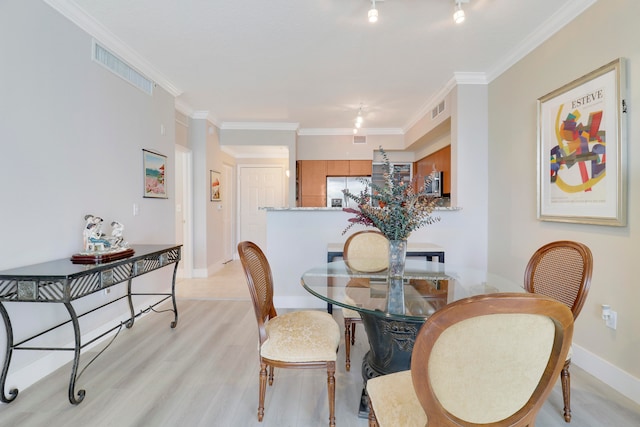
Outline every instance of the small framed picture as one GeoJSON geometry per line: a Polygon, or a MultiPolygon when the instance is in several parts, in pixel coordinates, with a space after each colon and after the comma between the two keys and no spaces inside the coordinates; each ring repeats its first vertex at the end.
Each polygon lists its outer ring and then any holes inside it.
{"type": "Polygon", "coordinates": [[[143,160],[144,182],[144,198],[159,198],[164,199],[168,198],[166,190],[166,170],[167,156],[144,149],[143,150],[143,160]]]}
{"type": "Polygon", "coordinates": [[[221,173],[216,171],[210,170],[210,192],[211,201],[221,201],[221,173]]]}

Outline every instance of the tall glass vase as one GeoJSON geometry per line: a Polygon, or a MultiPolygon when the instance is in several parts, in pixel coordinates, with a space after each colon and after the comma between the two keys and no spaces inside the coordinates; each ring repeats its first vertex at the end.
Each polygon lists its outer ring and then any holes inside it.
{"type": "Polygon", "coordinates": [[[407,246],[407,240],[389,240],[389,256],[388,279],[387,302],[387,312],[391,314],[405,314],[404,293],[404,285],[403,280],[405,265],[407,246]]]}

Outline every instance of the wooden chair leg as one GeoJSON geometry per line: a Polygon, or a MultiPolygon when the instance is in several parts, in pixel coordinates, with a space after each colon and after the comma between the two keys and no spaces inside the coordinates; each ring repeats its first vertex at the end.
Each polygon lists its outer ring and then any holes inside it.
{"type": "Polygon", "coordinates": [[[336,423],[335,418],[335,377],[336,365],[333,361],[331,362],[327,362],[327,375],[328,393],[329,415],[329,427],[335,427],[336,423]]]}
{"type": "Polygon", "coordinates": [[[569,358],[565,363],[563,368],[561,372],[561,380],[563,396],[564,404],[564,416],[565,422],[569,423],[571,420],[570,395],[570,376],[569,367],[571,362],[569,358]]]}
{"type": "Polygon", "coordinates": [[[350,350],[352,338],[351,337],[351,324],[346,318],[344,322],[345,326],[345,357],[346,371],[350,371],[350,350]]]}
{"type": "Polygon", "coordinates": [[[368,404],[369,408],[368,423],[369,427],[379,427],[378,424],[373,407],[371,403],[371,402],[370,398],[368,404]]]}
{"type": "Polygon", "coordinates": [[[258,421],[262,422],[264,415],[264,405],[266,389],[267,375],[267,365],[261,362],[261,367],[259,375],[259,398],[258,417],[258,421]]]}
{"type": "Polygon", "coordinates": [[[271,386],[273,385],[274,377],[274,368],[273,366],[269,366],[269,385],[271,386]]]}
{"type": "Polygon", "coordinates": [[[351,322],[351,344],[354,345],[355,343],[356,326],[356,322],[351,322]]]}

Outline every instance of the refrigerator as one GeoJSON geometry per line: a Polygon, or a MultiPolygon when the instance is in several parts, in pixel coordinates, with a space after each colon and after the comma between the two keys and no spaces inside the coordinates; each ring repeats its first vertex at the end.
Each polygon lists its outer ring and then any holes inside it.
{"type": "Polygon", "coordinates": [[[347,207],[357,207],[354,201],[345,197],[342,190],[347,189],[354,195],[358,194],[371,184],[371,176],[350,176],[348,177],[327,177],[326,187],[327,193],[327,207],[338,207],[342,208],[347,207]]]}

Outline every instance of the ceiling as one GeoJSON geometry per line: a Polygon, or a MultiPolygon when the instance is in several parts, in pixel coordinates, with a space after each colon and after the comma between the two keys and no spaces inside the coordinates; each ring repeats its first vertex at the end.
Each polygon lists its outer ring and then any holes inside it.
{"type": "Polygon", "coordinates": [[[472,0],[463,4],[467,20],[458,25],[453,22],[454,0],[376,0],[380,18],[374,25],[366,21],[370,0],[48,0],[44,0],[90,33],[114,52],[175,96],[177,109],[189,115],[205,116],[221,128],[256,128],[260,126],[297,130],[301,134],[338,134],[352,131],[360,105],[365,119],[361,134],[403,133],[440,101],[453,82],[488,83],[519,59],[553,34],[597,0],[472,0]]]}

